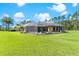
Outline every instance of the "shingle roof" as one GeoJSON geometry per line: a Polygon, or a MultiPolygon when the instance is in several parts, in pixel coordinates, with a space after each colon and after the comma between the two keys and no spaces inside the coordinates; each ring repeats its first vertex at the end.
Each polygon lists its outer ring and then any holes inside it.
{"type": "Polygon", "coordinates": [[[33,23],[28,23],[23,26],[62,26],[64,25],[56,24],[58,23],[48,22],[41,22],[35,23],[31,22],[33,23]]]}

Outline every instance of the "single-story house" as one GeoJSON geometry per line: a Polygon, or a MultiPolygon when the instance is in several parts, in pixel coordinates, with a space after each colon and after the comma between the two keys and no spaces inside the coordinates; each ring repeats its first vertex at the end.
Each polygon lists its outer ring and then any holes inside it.
{"type": "Polygon", "coordinates": [[[60,32],[64,31],[64,26],[62,25],[51,22],[40,22],[36,23],[30,22],[32,23],[28,23],[22,26],[24,27],[23,33],[24,32],[31,33],[49,33],[56,32],[60,32]]]}

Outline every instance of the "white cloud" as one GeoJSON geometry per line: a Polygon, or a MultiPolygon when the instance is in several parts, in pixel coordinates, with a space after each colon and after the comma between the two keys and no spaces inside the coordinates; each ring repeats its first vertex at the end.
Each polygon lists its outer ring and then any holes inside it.
{"type": "Polygon", "coordinates": [[[14,16],[14,18],[24,18],[25,16],[23,12],[17,12],[14,16]]]}
{"type": "Polygon", "coordinates": [[[3,17],[9,17],[9,15],[5,13],[4,15],[3,13],[3,17]]]}
{"type": "Polygon", "coordinates": [[[57,12],[61,14],[59,15],[64,15],[68,13],[69,12],[65,9],[67,9],[65,5],[66,4],[60,3],[54,3],[56,4],[51,6],[53,7],[48,7],[49,9],[57,12]]]}
{"type": "Polygon", "coordinates": [[[73,3],[73,5],[75,8],[78,4],[79,3],[73,3]]]}
{"type": "Polygon", "coordinates": [[[4,17],[9,17],[9,15],[5,13],[1,15],[0,14],[0,19],[2,19],[4,17]]]}
{"type": "Polygon", "coordinates": [[[40,20],[41,21],[45,21],[45,19],[49,20],[50,19],[50,15],[47,13],[38,13],[40,14],[35,14],[36,19],[40,20]]]}
{"type": "Polygon", "coordinates": [[[65,11],[61,13],[61,15],[65,15],[69,12],[65,11]]]}
{"type": "Polygon", "coordinates": [[[17,5],[20,7],[24,6],[26,4],[23,0],[19,0],[21,1],[17,2],[17,5]]]}
{"type": "Polygon", "coordinates": [[[18,12],[14,14],[14,20],[17,24],[18,23],[22,21],[25,20],[25,16],[23,12],[18,12]]]}
{"type": "Polygon", "coordinates": [[[57,3],[56,5],[52,5],[52,7],[49,7],[49,9],[54,10],[58,12],[62,12],[66,10],[66,6],[62,3],[57,3]]]}

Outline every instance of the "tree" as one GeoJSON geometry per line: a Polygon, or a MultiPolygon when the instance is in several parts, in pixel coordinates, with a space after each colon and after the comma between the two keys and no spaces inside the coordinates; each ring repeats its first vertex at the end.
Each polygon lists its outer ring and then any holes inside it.
{"type": "Polygon", "coordinates": [[[10,24],[13,24],[13,19],[12,19],[9,17],[3,17],[2,21],[4,25],[3,26],[5,25],[6,28],[4,29],[9,30],[10,26],[10,24]]]}
{"type": "Polygon", "coordinates": [[[26,24],[26,20],[24,20],[19,23],[22,25],[26,24]]]}
{"type": "Polygon", "coordinates": [[[2,26],[0,24],[0,32],[2,30],[2,26]]]}
{"type": "Polygon", "coordinates": [[[61,16],[58,16],[57,18],[57,22],[60,22],[61,20],[61,16]]]}
{"type": "Polygon", "coordinates": [[[74,26],[73,24],[74,28],[76,28],[77,31],[79,27],[79,21],[78,23],[79,19],[78,21],[79,14],[79,10],[78,10],[72,14],[72,18],[70,19],[74,20],[73,23],[74,21],[74,26]]]}
{"type": "Polygon", "coordinates": [[[71,14],[68,14],[67,19],[68,20],[72,19],[71,18],[71,14]]]}
{"type": "Polygon", "coordinates": [[[63,22],[65,19],[65,15],[62,15],[61,18],[63,22]]]}
{"type": "Polygon", "coordinates": [[[50,18],[49,21],[54,22],[54,18],[50,18]]]}
{"type": "Polygon", "coordinates": [[[53,18],[54,22],[57,22],[58,18],[56,17],[53,18]]]}

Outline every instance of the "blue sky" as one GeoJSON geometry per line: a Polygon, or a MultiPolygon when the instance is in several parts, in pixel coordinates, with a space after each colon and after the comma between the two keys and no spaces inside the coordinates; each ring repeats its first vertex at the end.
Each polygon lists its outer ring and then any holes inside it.
{"type": "Polygon", "coordinates": [[[62,3],[64,4],[60,3],[62,4],[58,3],[60,4],[56,3],[25,3],[27,4],[23,3],[0,3],[0,18],[4,17],[3,16],[11,17],[16,21],[14,22],[19,22],[23,20],[28,20],[37,21],[41,20],[39,21],[45,21],[43,20],[48,19],[52,17],[62,15],[66,15],[74,13],[78,8],[79,10],[79,4],[75,3],[64,3],[66,4],[62,3]]]}

